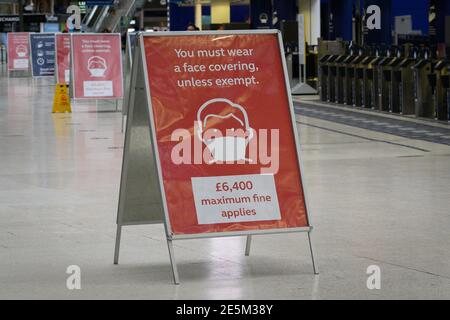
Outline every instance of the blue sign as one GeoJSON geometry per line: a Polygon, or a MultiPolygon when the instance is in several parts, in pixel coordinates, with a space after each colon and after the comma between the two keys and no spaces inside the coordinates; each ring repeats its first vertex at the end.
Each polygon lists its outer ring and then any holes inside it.
{"type": "Polygon", "coordinates": [[[52,33],[43,34],[45,33],[31,33],[30,36],[31,62],[32,70],[32,77],[39,77],[54,76],[55,70],[55,35],[52,33]]]}
{"type": "Polygon", "coordinates": [[[44,32],[52,33],[55,32],[60,32],[60,27],[59,23],[44,23],[44,32]]]}
{"type": "Polygon", "coordinates": [[[87,0],[83,2],[85,2],[86,6],[90,7],[93,6],[109,6],[113,5],[114,1],[115,0],[103,0],[105,1],[100,0],[96,0],[90,1],[91,0],[87,0]]]}

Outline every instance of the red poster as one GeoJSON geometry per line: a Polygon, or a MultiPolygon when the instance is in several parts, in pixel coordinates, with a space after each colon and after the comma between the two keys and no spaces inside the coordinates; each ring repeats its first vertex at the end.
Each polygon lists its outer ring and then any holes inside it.
{"type": "Polygon", "coordinates": [[[292,112],[287,91],[278,33],[225,35],[221,34],[189,34],[183,35],[153,35],[143,36],[147,73],[156,134],[157,148],[170,227],[169,231],[178,235],[300,228],[308,226],[307,212],[301,180],[294,127],[292,121],[292,112]]]}
{"type": "Polygon", "coordinates": [[[8,71],[23,70],[29,70],[29,32],[18,32],[16,33],[7,33],[8,53],[8,71]]]}
{"type": "Polygon", "coordinates": [[[56,40],[55,39],[56,47],[56,51],[57,55],[56,57],[57,79],[57,83],[64,83],[68,84],[70,81],[70,58],[71,38],[70,34],[66,34],[62,33],[62,34],[55,34],[56,40]]]}
{"type": "Polygon", "coordinates": [[[123,98],[123,83],[122,62],[121,39],[120,34],[72,34],[72,50],[73,94],[75,99],[99,99],[103,98],[118,99],[123,98]]]}

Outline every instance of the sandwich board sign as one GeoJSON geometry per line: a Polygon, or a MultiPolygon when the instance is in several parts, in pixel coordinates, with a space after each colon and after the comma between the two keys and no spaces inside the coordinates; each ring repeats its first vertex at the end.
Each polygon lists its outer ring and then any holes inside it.
{"type": "Polygon", "coordinates": [[[31,65],[32,77],[53,77],[55,72],[55,33],[31,33],[29,36],[30,50],[31,56],[30,54],[31,65]]]}
{"type": "Polygon", "coordinates": [[[80,99],[90,99],[94,100],[103,99],[117,100],[123,98],[123,84],[122,61],[121,38],[120,34],[75,33],[71,35],[71,85],[70,87],[71,95],[75,100],[80,99]]]}
{"type": "Polygon", "coordinates": [[[7,49],[8,67],[8,71],[29,71],[29,61],[30,57],[29,48],[29,32],[12,32],[7,34],[7,49]]]}
{"type": "Polygon", "coordinates": [[[55,72],[56,78],[56,82],[60,84],[70,84],[70,57],[71,39],[71,35],[67,33],[57,33],[55,36],[56,58],[56,68],[55,72]]]}
{"type": "Polygon", "coordinates": [[[179,282],[172,241],[176,240],[236,236],[247,236],[246,255],[250,252],[251,235],[302,232],[307,232],[315,274],[316,270],[311,240],[312,228],[301,173],[300,148],[280,33],[275,30],[256,30],[252,31],[140,33],[133,64],[118,212],[116,244],[114,262],[118,262],[122,226],[129,225],[164,223],[175,284],[179,282]]]}

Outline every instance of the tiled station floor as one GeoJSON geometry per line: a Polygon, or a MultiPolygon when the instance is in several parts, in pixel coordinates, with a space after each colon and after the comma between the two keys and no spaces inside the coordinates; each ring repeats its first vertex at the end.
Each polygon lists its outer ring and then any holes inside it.
{"type": "MultiPolygon", "coordinates": [[[[124,227],[120,266],[112,265],[123,141],[121,130],[121,113],[115,112],[115,105],[106,101],[97,104],[86,102],[73,105],[73,114],[52,115],[53,83],[47,79],[8,78],[3,68],[0,78],[0,298],[110,299],[333,299],[348,298],[363,299],[420,298],[431,299],[450,298],[450,146],[413,137],[378,131],[371,127],[364,128],[325,117],[328,109],[318,106],[316,111],[297,103],[298,118],[304,161],[304,182],[307,187],[315,233],[314,237],[320,275],[313,276],[305,234],[271,235],[254,237],[251,257],[244,257],[245,238],[209,239],[174,242],[182,285],[173,285],[163,226],[124,227]],[[81,269],[81,290],[67,290],[66,285],[66,268],[77,264],[81,269]],[[368,290],[366,268],[375,264],[381,268],[381,290],[368,290]]],[[[389,118],[388,123],[395,126],[396,119],[389,118]]]]}

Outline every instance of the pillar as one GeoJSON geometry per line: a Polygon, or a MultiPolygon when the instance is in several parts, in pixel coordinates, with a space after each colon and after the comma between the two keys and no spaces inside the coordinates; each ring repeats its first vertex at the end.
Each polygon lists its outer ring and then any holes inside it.
{"type": "Polygon", "coordinates": [[[195,0],[195,25],[202,30],[202,7],[201,0],[195,0]]]}
{"type": "Polygon", "coordinates": [[[299,13],[304,15],[305,19],[305,38],[307,42],[311,45],[317,45],[318,43],[317,39],[321,37],[321,0],[298,0],[299,13]]]}
{"type": "Polygon", "coordinates": [[[321,36],[321,1],[319,0],[311,0],[311,25],[310,36],[311,38],[309,43],[312,45],[318,45],[318,40],[321,36]]]}

